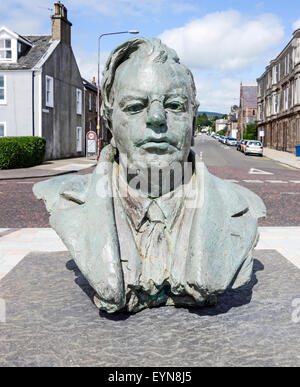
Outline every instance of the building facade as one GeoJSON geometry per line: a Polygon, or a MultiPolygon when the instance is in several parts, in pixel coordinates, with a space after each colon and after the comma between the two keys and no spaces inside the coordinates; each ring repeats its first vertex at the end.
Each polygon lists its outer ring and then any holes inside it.
{"type": "Polygon", "coordinates": [[[71,46],[71,24],[67,18],[67,9],[58,1],[55,5],[55,12],[52,18],[52,35],[21,36],[4,27],[0,27],[0,136],[40,136],[46,138],[46,159],[54,159],[85,155],[84,142],[84,129],[85,123],[83,93],[84,89],[81,76],[71,46]]]}
{"type": "Polygon", "coordinates": [[[276,58],[270,62],[262,76],[257,79],[258,85],[258,129],[259,135],[264,134],[263,141],[265,146],[275,149],[295,153],[295,145],[300,144],[300,28],[294,32],[291,40],[276,58]]]}
{"type": "Polygon", "coordinates": [[[215,130],[217,134],[218,132],[227,128],[227,119],[217,119],[215,122],[215,130]]]}
{"type": "Polygon", "coordinates": [[[247,124],[254,123],[257,121],[257,85],[244,85],[243,86],[241,82],[240,89],[240,102],[237,117],[238,115],[237,122],[237,127],[238,131],[237,133],[238,139],[243,139],[247,124]]]}
{"type": "Polygon", "coordinates": [[[238,134],[238,125],[237,121],[238,115],[238,106],[234,105],[232,106],[231,107],[229,115],[228,113],[227,124],[227,131],[226,135],[233,138],[237,138],[238,134]]]}
{"type": "Polygon", "coordinates": [[[82,79],[83,84],[84,88],[84,103],[85,125],[85,134],[86,136],[87,132],[92,131],[96,132],[97,130],[97,108],[98,110],[97,101],[97,88],[95,80],[95,78],[93,78],[91,82],[87,81],[86,79],[82,79]]]}

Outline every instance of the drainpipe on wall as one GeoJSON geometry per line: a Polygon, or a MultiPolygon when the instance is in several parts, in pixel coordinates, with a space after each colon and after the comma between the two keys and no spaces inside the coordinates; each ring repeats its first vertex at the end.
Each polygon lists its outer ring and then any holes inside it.
{"type": "Polygon", "coordinates": [[[35,112],[34,108],[35,108],[34,104],[35,100],[34,89],[34,83],[35,71],[32,71],[32,136],[35,136],[35,112]]]}

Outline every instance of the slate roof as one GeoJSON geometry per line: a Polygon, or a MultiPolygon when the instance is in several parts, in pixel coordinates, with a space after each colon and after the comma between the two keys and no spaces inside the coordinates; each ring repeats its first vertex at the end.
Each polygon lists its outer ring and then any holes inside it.
{"type": "Polygon", "coordinates": [[[242,87],[241,94],[242,92],[243,102],[243,106],[246,107],[253,108],[257,108],[257,86],[240,86],[242,87]]]}
{"type": "Polygon", "coordinates": [[[30,48],[28,45],[29,50],[23,55],[19,58],[17,63],[0,63],[0,70],[22,70],[29,69],[33,68],[46,52],[52,43],[51,39],[51,35],[40,35],[36,36],[21,36],[25,39],[32,43],[33,47],[30,48]]]}
{"type": "Polygon", "coordinates": [[[83,78],[82,79],[83,85],[87,88],[91,89],[92,91],[96,91],[97,93],[97,85],[94,84],[90,82],[83,78]]]}

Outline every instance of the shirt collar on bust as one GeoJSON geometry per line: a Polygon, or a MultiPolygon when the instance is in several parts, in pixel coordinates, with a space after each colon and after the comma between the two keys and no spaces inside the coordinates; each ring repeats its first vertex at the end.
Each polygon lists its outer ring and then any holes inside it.
{"type": "Polygon", "coordinates": [[[182,185],[176,189],[176,190],[154,199],[148,197],[141,194],[141,192],[130,187],[119,174],[119,169],[116,164],[113,169],[113,183],[120,198],[123,207],[134,227],[137,231],[140,229],[143,223],[150,205],[155,202],[161,210],[164,216],[164,222],[168,230],[172,229],[183,205],[186,192],[186,186],[184,190],[182,185]],[[119,195],[121,191],[124,195],[119,195]],[[125,196],[124,193],[128,193],[125,196]]]}

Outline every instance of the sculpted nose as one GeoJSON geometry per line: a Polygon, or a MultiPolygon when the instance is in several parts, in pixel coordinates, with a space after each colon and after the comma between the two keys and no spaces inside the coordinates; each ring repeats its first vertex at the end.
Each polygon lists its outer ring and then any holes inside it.
{"type": "Polygon", "coordinates": [[[166,114],[163,106],[161,102],[157,101],[153,101],[150,106],[148,113],[147,120],[147,125],[156,129],[161,129],[165,128],[166,124],[166,114]]]}

